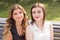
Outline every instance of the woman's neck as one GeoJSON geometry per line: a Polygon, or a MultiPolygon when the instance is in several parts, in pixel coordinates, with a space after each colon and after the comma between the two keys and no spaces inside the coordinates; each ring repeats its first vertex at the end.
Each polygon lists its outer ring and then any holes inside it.
{"type": "Polygon", "coordinates": [[[16,22],[16,27],[18,35],[23,35],[22,26],[21,27],[21,22],[16,22]]]}
{"type": "Polygon", "coordinates": [[[21,22],[16,22],[16,26],[19,27],[21,26],[21,22]]]}
{"type": "Polygon", "coordinates": [[[43,20],[39,21],[36,21],[35,23],[40,26],[43,26],[43,20]]]}
{"type": "Polygon", "coordinates": [[[35,22],[38,28],[42,31],[43,31],[43,20],[41,21],[37,21],[35,22]]]}

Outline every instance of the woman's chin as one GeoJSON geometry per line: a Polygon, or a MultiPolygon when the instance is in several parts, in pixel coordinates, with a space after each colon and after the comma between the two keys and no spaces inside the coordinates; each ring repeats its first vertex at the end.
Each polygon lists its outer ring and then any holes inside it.
{"type": "Polygon", "coordinates": [[[41,19],[36,19],[36,21],[41,21],[41,19]]]}

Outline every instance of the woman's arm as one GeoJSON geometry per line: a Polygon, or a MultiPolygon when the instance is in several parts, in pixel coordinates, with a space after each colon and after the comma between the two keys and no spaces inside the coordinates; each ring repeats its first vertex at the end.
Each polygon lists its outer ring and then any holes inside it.
{"type": "Polygon", "coordinates": [[[50,25],[50,40],[53,40],[53,27],[54,26],[50,25]]]}
{"type": "Polygon", "coordinates": [[[10,31],[7,33],[8,34],[4,36],[4,40],[12,40],[12,35],[10,31]]]}
{"type": "Polygon", "coordinates": [[[26,40],[33,40],[33,37],[31,29],[28,27],[26,29],[26,40]]]}

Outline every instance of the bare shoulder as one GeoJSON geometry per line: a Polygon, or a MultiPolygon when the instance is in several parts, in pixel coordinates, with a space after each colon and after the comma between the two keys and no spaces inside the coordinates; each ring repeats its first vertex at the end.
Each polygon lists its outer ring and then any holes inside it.
{"type": "Polygon", "coordinates": [[[32,25],[33,24],[29,24],[26,28],[27,29],[31,29],[32,25]]]}
{"type": "Polygon", "coordinates": [[[32,40],[34,38],[32,37],[33,35],[31,28],[33,26],[29,25],[26,29],[26,40],[32,40]]]}
{"type": "Polygon", "coordinates": [[[48,25],[53,26],[51,21],[45,21],[45,24],[48,25]]]}
{"type": "Polygon", "coordinates": [[[26,28],[26,32],[31,33],[32,33],[33,26],[31,25],[33,24],[29,24],[26,28]]]}

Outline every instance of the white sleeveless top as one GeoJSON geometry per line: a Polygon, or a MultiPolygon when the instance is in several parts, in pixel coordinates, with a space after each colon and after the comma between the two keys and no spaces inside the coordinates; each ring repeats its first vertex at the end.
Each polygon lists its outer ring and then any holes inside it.
{"type": "Polygon", "coordinates": [[[33,34],[33,40],[50,40],[50,23],[48,22],[46,22],[44,23],[43,32],[39,29],[35,23],[32,25],[30,23],[29,27],[31,30],[33,34]]]}

